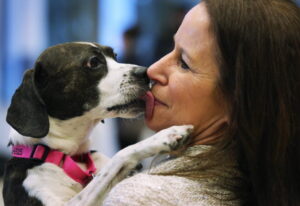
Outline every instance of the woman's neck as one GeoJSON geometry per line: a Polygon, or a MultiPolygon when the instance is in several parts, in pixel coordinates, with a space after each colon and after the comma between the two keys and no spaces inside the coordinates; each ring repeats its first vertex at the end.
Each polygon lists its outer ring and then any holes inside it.
{"type": "Polygon", "coordinates": [[[226,130],[228,126],[228,122],[226,117],[222,117],[215,120],[214,120],[205,127],[204,128],[194,132],[195,135],[193,136],[189,145],[189,146],[198,145],[212,145],[219,141],[220,139],[224,137],[226,130]]]}

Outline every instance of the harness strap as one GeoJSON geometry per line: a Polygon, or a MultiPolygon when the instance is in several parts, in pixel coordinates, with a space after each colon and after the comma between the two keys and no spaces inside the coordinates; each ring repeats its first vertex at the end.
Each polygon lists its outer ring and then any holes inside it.
{"type": "Polygon", "coordinates": [[[41,160],[45,162],[51,163],[61,167],[68,176],[77,182],[78,182],[84,186],[88,184],[91,180],[96,172],[96,168],[93,160],[91,156],[91,152],[73,156],[67,155],[60,151],[51,149],[47,146],[40,144],[32,146],[22,145],[17,145],[12,147],[12,156],[16,158],[35,159],[41,160]],[[86,164],[87,170],[83,170],[78,166],[77,162],[84,163],[86,164]]]}

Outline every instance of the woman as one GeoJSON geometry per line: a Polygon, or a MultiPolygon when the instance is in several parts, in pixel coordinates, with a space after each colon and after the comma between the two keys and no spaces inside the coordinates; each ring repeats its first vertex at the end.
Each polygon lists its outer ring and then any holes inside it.
{"type": "Polygon", "coordinates": [[[138,174],[123,181],[114,188],[106,199],[104,205],[270,205],[300,205],[300,138],[300,13],[295,4],[288,0],[205,0],[189,11],[174,37],[174,50],[150,67],[147,74],[155,83],[151,91],[156,101],[153,108],[150,103],[147,108],[146,122],[148,127],[157,131],[173,125],[192,124],[194,128],[189,147],[182,154],[161,164],[145,173],[138,174]]]}

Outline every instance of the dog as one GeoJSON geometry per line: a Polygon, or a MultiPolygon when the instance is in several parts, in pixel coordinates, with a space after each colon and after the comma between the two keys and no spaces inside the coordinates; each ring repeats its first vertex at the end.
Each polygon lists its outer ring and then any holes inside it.
{"type": "Polygon", "coordinates": [[[26,71],[21,84],[14,94],[7,113],[7,121],[13,129],[9,140],[12,147],[12,159],[8,161],[5,171],[3,191],[4,204],[9,206],[20,205],[24,206],[49,205],[81,205],[101,205],[107,194],[113,186],[126,177],[138,164],[143,159],[157,154],[170,152],[176,150],[185,144],[192,129],[191,125],[175,126],[161,131],[143,141],[130,146],[120,151],[110,159],[98,152],[90,151],[90,144],[89,135],[94,126],[105,119],[117,117],[126,118],[135,118],[143,114],[145,109],[145,102],[143,97],[150,88],[146,68],[130,64],[121,64],[116,61],[116,55],[112,48],[89,42],[71,42],[57,45],[47,48],[37,59],[33,68],[26,71]]]}

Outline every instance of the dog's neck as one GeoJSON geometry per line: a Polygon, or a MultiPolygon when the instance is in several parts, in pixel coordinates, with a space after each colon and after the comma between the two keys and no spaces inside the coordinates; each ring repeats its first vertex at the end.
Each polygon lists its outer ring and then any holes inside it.
{"type": "Polygon", "coordinates": [[[14,130],[10,135],[11,144],[12,143],[16,145],[19,144],[31,145],[38,144],[44,144],[50,147],[50,148],[59,150],[67,154],[71,155],[84,153],[89,151],[90,142],[89,137],[90,133],[99,120],[92,120],[84,116],[79,116],[81,117],[77,117],[67,120],[61,120],[49,117],[49,121],[50,125],[49,132],[46,137],[42,138],[36,138],[26,137],[21,135],[14,130]]]}

